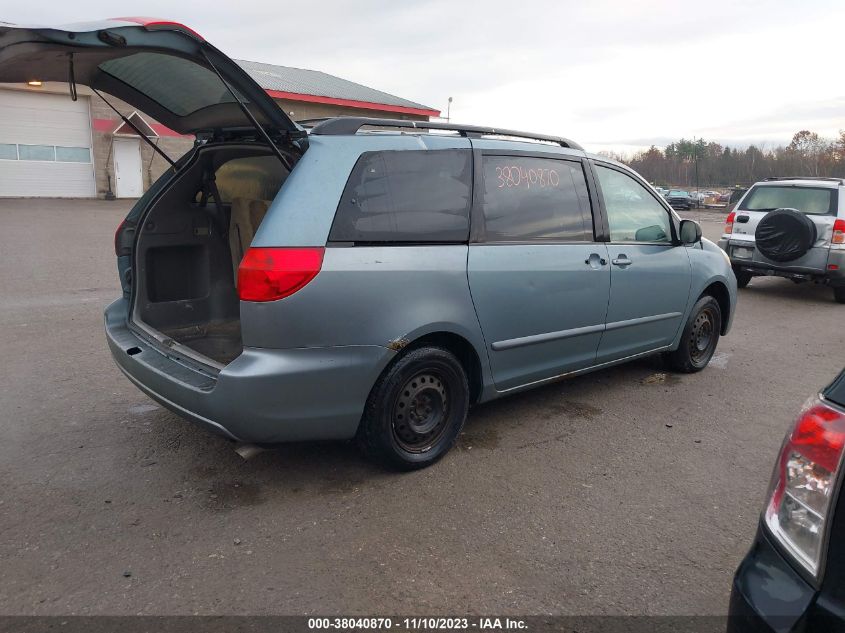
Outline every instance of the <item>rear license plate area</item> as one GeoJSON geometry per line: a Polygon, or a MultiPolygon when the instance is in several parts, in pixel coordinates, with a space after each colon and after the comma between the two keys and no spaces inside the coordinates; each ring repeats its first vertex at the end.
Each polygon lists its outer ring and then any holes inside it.
{"type": "Polygon", "coordinates": [[[754,249],[746,247],[733,247],[732,252],[732,256],[737,259],[747,259],[749,260],[753,258],[754,249]]]}

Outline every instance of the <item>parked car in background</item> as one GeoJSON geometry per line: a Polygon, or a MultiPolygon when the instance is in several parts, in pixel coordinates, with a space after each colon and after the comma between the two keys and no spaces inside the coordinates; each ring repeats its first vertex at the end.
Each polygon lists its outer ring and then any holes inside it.
{"type": "Polygon", "coordinates": [[[689,192],[681,190],[670,190],[666,197],[670,205],[675,209],[680,209],[689,210],[696,207],[696,202],[689,192]]]}
{"type": "Polygon", "coordinates": [[[56,28],[1,26],[0,31],[0,82],[68,81],[68,60],[80,60],[70,79],[112,93],[175,130],[204,140],[170,168],[134,206],[115,234],[116,264],[124,295],[105,309],[105,334],[115,362],[134,385],[167,408],[233,440],[264,445],[298,440],[356,440],[365,454],[395,469],[415,469],[434,463],[450,449],[463,428],[469,406],[657,352],[677,371],[694,373],[706,367],[735,314],[736,282],[724,252],[702,237],[698,223],[680,219],[644,179],[625,166],[587,153],[565,138],[473,126],[348,117],[325,120],[307,131],[296,125],[238,65],[185,26],[137,18],[56,28]]]}
{"type": "Polygon", "coordinates": [[[728,633],[743,633],[800,631],[832,633],[845,631],[845,488],[843,484],[845,436],[845,370],[829,386],[808,402],[787,434],[776,462],[754,544],[736,572],[730,600],[728,633]]]}
{"type": "Polygon", "coordinates": [[[718,244],[729,254],[739,287],[745,287],[754,276],[782,276],[801,283],[809,281],[831,285],[836,302],[845,304],[845,180],[834,178],[790,178],[786,179],[770,179],[757,183],[747,191],[727,217],[722,237],[718,244]]]}

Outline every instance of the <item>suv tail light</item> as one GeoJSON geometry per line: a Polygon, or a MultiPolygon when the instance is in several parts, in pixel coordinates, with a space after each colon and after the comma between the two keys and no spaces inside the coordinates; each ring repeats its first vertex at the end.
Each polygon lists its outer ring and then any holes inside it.
{"type": "Polygon", "coordinates": [[[834,221],[831,243],[834,244],[845,244],[845,219],[838,219],[834,221]]]}
{"type": "Polygon", "coordinates": [[[252,247],[245,253],[238,270],[238,293],[242,301],[264,302],[277,300],[291,295],[300,290],[316,277],[322,267],[324,247],[304,248],[268,248],[252,247]]]}
{"type": "Polygon", "coordinates": [[[732,234],[732,230],[736,214],[732,211],[727,215],[726,222],[723,233],[726,235],[732,234]]]}
{"type": "Polygon", "coordinates": [[[815,576],[819,569],[826,528],[831,513],[831,501],[834,494],[838,475],[842,470],[842,457],[845,444],[845,415],[818,397],[810,401],[786,438],[772,477],[764,520],[771,533],[800,564],[815,576]]]}

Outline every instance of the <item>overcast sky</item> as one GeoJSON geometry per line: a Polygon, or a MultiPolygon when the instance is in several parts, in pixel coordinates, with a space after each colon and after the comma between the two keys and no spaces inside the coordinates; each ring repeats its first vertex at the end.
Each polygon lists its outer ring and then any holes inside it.
{"type": "Polygon", "coordinates": [[[0,21],[56,24],[123,15],[152,15],[183,21],[231,57],[321,70],[446,111],[447,97],[453,96],[452,120],[571,136],[591,150],[627,151],[692,135],[735,145],[787,143],[796,130],[809,129],[833,138],[845,125],[845,36],[845,1],[752,1],[591,0],[534,2],[529,0],[462,2],[458,0],[269,2],[174,1],[76,0],[70,3],[35,0],[5,6],[0,21]]]}

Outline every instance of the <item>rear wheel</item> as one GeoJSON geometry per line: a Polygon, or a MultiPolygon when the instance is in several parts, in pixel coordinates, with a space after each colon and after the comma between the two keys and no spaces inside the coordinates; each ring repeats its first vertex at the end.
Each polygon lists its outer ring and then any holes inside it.
{"type": "Polygon", "coordinates": [[[834,298],[837,303],[845,304],[845,286],[841,287],[834,287],[833,290],[834,294],[834,298]]]}
{"type": "Polygon", "coordinates": [[[692,373],[697,372],[705,368],[714,354],[721,333],[721,312],[718,302],[711,296],[705,295],[698,300],[692,310],[684,329],[678,349],[663,355],[667,363],[674,370],[686,373],[692,373]]]}
{"type": "Polygon", "coordinates": [[[739,288],[744,288],[750,283],[752,276],[750,272],[733,269],[737,280],[737,284],[739,288]]]}
{"type": "Polygon", "coordinates": [[[437,347],[422,347],[406,353],[387,368],[374,386],[369,396],[356,438],[359,446],[366,456],[391,468],[402,470],[414,470],[433,464],[450,450],[462,429],[466,418],[469,402],[468,380],[463,367],[456,357],[448,351],[437,347]]]}

